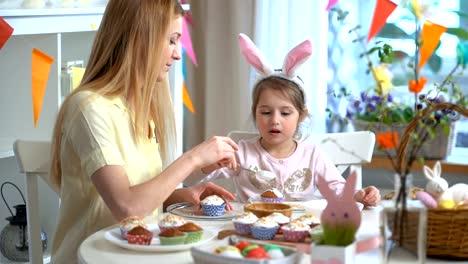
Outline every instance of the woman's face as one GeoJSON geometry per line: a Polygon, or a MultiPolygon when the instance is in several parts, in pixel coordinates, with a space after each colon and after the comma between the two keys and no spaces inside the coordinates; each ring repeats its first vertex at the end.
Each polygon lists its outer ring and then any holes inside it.
{"type": "Polygon", "coordinates": [[[274,145],[283,143],[287,141],[292,140],[297,128],[300,117],[299,113],[289,98],[279,91],[271,89],[265,89],[261,92],[256,109],[256,125],[263,140],[269,144],[274,145]]]}
{"type": "Polygon", "coordinates": [[[164,49],[162,54],[163,66],[158,76],[158,81],[166,80],[167,74],[174,60],[181,60],[180,38],[182,33],[182,19],[184,19],[180,16],[172,22],[170,26],[169,33],[166,40],[165,40],[167,44],[164,49]]]}

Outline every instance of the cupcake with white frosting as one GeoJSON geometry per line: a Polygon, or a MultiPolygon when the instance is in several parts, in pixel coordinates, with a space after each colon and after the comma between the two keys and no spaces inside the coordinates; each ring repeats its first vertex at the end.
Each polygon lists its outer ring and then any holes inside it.
{"type": "Polygon", "coordinates": [[[281,234],[282,232],[281,226],[288,224],[290,222],[290,218],[287,216],[283,214],[278,212],[275,212],[267,216],[268,217],[274,220],[279,225],[278,234],[281,234]]]}
{"type": "Polygon", "coordinates": [[[226,204],[224,200],[220,197],[216,195],[210,195],[203,199],[200,204],[205,215],[210,216],[219,216],[224,214],[226,204]]]}
{"type": "Polygon", "coordinates": [[[160,229],[160,232],[162,232],[168,229],[172,228],[176,228],[181,226],[185,224],[187,221],[183,218],[179,216],[168,213],[167,213],[163,215],[158,224],[160,229]]]}
{"type": "Polygon", "coordinates": [[[251,233],[251,228],[253,224],[254,223],[258,220],[257,216],[251,212],[246,212],[232,219],[234,226],[237,233],[242,235],[246,235],[251,233]]]}
{"type": "Polygon", "coordinates": [[[252,236],[257,239],[266,240],[270,240],[274,239],[275,236],[279,227],[278,223],[275,222],[272,218],[266,217],[262,217],[254,223],[253,222],[252,229],[252,236]]]}
{"type": "Polygon", "coordinates": [[[282,203],[284,200],[284,196],[279,190],[275,188],[271,188],[271,189],[264,191],[260,196],[262,201],[265,202],[278,203],[282,203]]]}
{"type": "Polygon", "coordinates": [[[294,242],[301,242],[305,240],[309,235],[310,226],[307,224],[299,220],[293,220],[288,224],[281,227],[281,228],[283,232],[283,237],[285,241],[294,242]]]}
{"type": "Polygon", "coordinates": [[[320,224],[320,218],[316,216],[311,213],[307,213],[295,219],[296,221],[296,219],[301,221],[308,225],[312,228],[320,224]]]}

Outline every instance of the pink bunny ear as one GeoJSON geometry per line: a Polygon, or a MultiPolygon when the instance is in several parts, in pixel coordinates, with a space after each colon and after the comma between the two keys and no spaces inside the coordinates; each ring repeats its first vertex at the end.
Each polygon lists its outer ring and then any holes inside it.
{"type": "Polygon", "coordinates": [[[317,177],[317,184],[321,194],[327,201],[327,202],[331,203],[338,199],[334,191],[329,188],[328,183],[324,180],[322,175],[316,175],[317,177]]]}
{"type": "Polygon", "coordinates": [[[311,56],[312,52],[312,44],[311,40],[308,39],[301,43],[291,50],[285,58],[283,65],[283,73],[285,73],[288,77],[293,78],[296,76],[296,70],[311,56]]]}
{"type": "Polygon", "coordinates": [[[263,56],[255,45],[246,34],[241,33],[239,36],[239,43],[241,52],[244,56],[249,64],[255,68],[257,72],[263,75],[268,75],[274,72],[266,59],[263,56]]]}
{"type": "Polygon", "coordinates": [[[353,170],[347,178],[346,181],[343,192],[342,198],[345,199],[350,200],[348,199],[354,200],[355,189],[356,185],[357,171],[355,170],[353,170]]]}

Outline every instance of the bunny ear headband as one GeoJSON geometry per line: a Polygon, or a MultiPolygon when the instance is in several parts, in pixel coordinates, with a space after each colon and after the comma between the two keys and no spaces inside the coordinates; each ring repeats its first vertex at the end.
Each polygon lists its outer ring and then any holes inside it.
{"type": "Polygon", "coordinates": [[[304,90],[303,88],[304,82],[298,78],[296,72],[298,69],[312,54],[312,43],[310,39],[308,39],[298,45],[291,50],[289,52],[285,58],[283,64],[281,71],[275,71],[271,66],[248,36],[242,33],[239,36],[239,43],[241,52],[249,64],[255,68],[257,72],[261,77],[259,81],[264,78],[274,75],[291,81],[295,83],[304,90]]]}

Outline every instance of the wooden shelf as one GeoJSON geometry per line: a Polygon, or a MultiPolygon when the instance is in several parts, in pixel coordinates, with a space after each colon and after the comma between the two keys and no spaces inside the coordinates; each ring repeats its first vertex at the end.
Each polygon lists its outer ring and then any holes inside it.
{"type": "MultiPolygon", "coordinates": [[[[442,167],[442,171],[445,173],[464,174],[468,174],[468,158],[461,156],[449,156],[446,160],[442,160],[441,163],[442,167]]],[[[393,170],[391,163],[388,158],[384,157],[378,157],[374,156],[371,162],[366,164],[361,165],[363,168],[376,169],[384,169],[393,170]]],[[[422,171],[423,165],[416,161],[412,167],[412,171],[422,171]]],[[[426,160],[425,165],[432,167],[437,160],[426,160]]]]}

